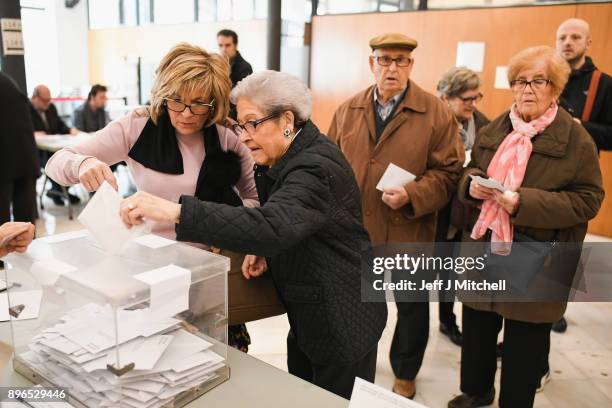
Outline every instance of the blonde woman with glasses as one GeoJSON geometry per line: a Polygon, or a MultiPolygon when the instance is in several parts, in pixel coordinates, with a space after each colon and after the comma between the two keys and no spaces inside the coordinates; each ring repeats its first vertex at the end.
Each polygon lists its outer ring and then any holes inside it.
{"type": "MultiPolygon", "coordinates": [[[[49,177],[63,185],[81,184],[89,191],[96,191],[105,180],[117,190],[117,181],[109,166],[123,161],[127,163],[138,190],[159,196],[176,203],[182,195],[194,196],[201,200],[238,206],[255,207],[259,205],[253,174],[254,162],[248,149],[233,131],[223,125],[229,112],[229,97],[231,89],[228,63],[224,57],[186,43],[181,43],[171,49],[160,62],[151,95],[151,105],[138,109],[126,116],[112,122],[84,143],[58,151],[48,162],[45,170],[49,177]]],[[[245,326],[237,326],[234,343],[230,328],[230,343],[245,352],[250,342],[245,326]]],[[[152,232],[172,239],[176,238],[174,223],[155,223],[152,232]]]]}

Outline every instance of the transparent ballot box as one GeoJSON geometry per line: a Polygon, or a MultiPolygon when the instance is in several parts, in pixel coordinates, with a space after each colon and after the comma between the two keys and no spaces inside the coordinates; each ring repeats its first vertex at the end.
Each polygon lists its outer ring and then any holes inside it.
{"type": "Polygon", "coordinates": [[[131,408],[180,407],[228,379],[230,371],[227,362],[227,275],[230,266],[228,258],[188,245],[154,236],[145,236],[133,241],[119,254],[110,254],[104,251],[85,230],[36,239],[25,254],[13,253],[5,258],[5,279],[7,283],[11,337],[15,351],[13,362],[15,370],[35,383],[67,389],[69,402],[78,407],[126,407],[131,408]]]}

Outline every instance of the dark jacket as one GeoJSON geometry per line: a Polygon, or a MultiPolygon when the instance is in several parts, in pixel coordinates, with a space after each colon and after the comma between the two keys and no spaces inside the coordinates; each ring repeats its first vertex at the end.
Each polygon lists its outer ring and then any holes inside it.
{"type": "Polygon", "coordinates": [[[34,127],[34,131],[43,131],[49,134],[70,134],[70,129],[61,118],[58,114],[57,109],[52,102],[45,113],[44,113],[47,120],[47,126],[41,117],[40,113],[36,110],[32,104],[30,104],[30,110],[32,123],[34,127]]]}
{"type": "Polygon", "coordinates": [[[362,204],[365,214],[365,225],[375,245],[393,242],[434,242],[436,229],[436,212],[446,205],[455,191],[465,157],[456,119],[446,105],[437,97],[427,92],[411,81],[403,100],[399,102],[394,115],[385,128],[377,143],[373,95],[376,85],[371,86],[346,101],[336,111],[327,134],[340,148],[354,170],[362,196],[362,204]],[[416,180],[404,186],[410,201],[400,209],[393,210],[381,200],[382,193],[375,188],[391,162],[417,176],[416,180]]]}
{"type": "Polygon", "coordinates": [[[361,278],[362,268],[371,275],[371,246],[368,234],[363,226],[359,192],[352,170],[339,149],[324,136],[311,122],[307,122],[282,159],[272,168],[256,167],[256,182],[261,204],[259,208],[232,207],[225,205],[199,201],[192,197],[182,196],[180,222],[176,228],[178,240],[203,243],[239,252],[266,256],[270,273],[288,313],[289,321],[300,348],[313,362],[321,364],[342,364],[354,362],[362,358],[376,346],[386,323],[386,303],[361,303],[361,278]]]}
{"type": "Polygon", "coordinates": [[[232,88],[236,86],[237,83],[254,72],[251,66],[241,55],[237,50],[236,56],[231,62],[231,68],[230,77],[232,84],[232,88]]]}
{"type": "Polygon", "coordinates": [[[81,131],[90,133],[95,132],[105,127],[110,121],[108,113],[104,108],[95,110],[97,111],[92,111],[87,101],[74,111],[74,117],[73,119],[74,127],[81,131]]]}
{"type": "MultiPolygon", "coordinates": [[[[583,123],[584,128],[587,130],[594,140],[599,150],[612,150],[612,78],[606,74],[602,72],[598,89],[589,122],[583,123]]],[[[596,68],[590,57],[586,57],[586,61],[580,69],[572,71],[568,82],[561,96],[561,104],[572,116],[580,119],[583,113],[586,102],[587,95],[593,72],[596,68]]]]}
{"type": "MultiPolygon", "coordinates": [[[[438,216],[436,228],[436,242],[447,242],[450,224],[456,229],[455,237],[461,237],[459,235],[468,222],[470,221],[473,210],[472,206],[463,204],[459,201],[456,195],[453,195],[450,202],[442,209],[438,212],[438,216]]],[[[483,113],[476,109],[475,109],[473,113],[475,129],[477,135],[480,129],[489,124],[490,120],[483,113]]]]}
{"type": "Polygon", "coordinates": [[[21,92],[11,78],[0,71],[0,117],[0,184],[9,183],[22,178],[37,178],[40,173],[40,169],[30,114],[30,104],[26,95],[21,92]]]}
{"type": "Polygon", "coordinates": [[[473,113],[476,131],[478,133],[479,130],[490,123],[490,120],[483,113],[476,109],[473,113]]]}
{"type": "MultiPolygon", "coordinates": [[[[596,216],[604,197],[600,167],[594,143],[582,126],[574,121],[568,112],[560,108],[555,119],[543,132],[533,138],[533,150],[529,160],[522,185],[519,189],[520,203],[517,213],[511,218],[515,233],[519,232],[537,241],[582,242],[586,234],[588,221],[596,216]]],[[[485,177],[488,166],[500,145],[512,129],[509,113],[505,112],[479,132],[471,156],[471,161],[465,170],[458,187],[459,199],[478,207],[482,202],[469,196],[470,175],[479,175],[485,177]]],[[[508,319],[538,323],[551,323],[561,319],[567,304],[561,302],[551,303],[504,303],[492,301],[479,303],[466,302],[470,307],[480,310],[492,310],[508,319]]],[[[469,235],[480,211],[476,210],[470,227],[464,234],[464,241],[471,241],[469,235]]]]}
{"type": "MultiPolygon", "coordinates": [[[[231,62],[231,68],[230,77],[232,84],[233,89],[237,83],[254,72],[251,66],[241,55],[237,50],[237,54],[231,62]]],[[[230,111],[229,115],[231,119],[237,120],[237,115],[236,106],[230,102],[230,111]]]]}

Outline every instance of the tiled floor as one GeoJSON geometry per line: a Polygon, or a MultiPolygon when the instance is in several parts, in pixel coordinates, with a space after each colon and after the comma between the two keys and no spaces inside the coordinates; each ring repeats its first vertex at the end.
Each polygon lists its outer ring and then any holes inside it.
{"type": "MultiPolygon", "coordinates": [[[[543,392],[537,395],[535,406],[539,408],[595,408],[612,407],[612,303],[575,303],[569,305],[566,315],[569,325],[568,331],[564,334],[552,333],[551,360],[552,379],[543,392]]],[[[448,400],[459,391],[460,350],[438,332],[437,303],[432,303],[430,339],[423,366],[417,380],[417,395],[416,400],[430,407],[445,407],[448,400]]],[[[253,343],[250,349],[251,354],[281,369],[286,370],[286,349],[285,340],[288,329],[286,315],[247,324],[253,343]]],[[[388,358],[388,354],[396,318],[395,304],[389,304],[389,314],[388,323],[379,345],[376,383],[389,389],[394,381],[388,358]]],[[[66,208],[55,207],[48,199],[44,198],[47,207],[37,225],[39,236],[82,228],[77,222],[68,220],[66,208]]],[[[460,320],[460,304],[455,304],[455,312],[460,320]]],[[[588,240],[603,240],[599,237],[589,236],[588,240]]],[[[75,210],[76,215],[83,206],[79,206],[75,210]]],[[[81,192],[82,197],[86,199],[86,194],[81,192]]]]}

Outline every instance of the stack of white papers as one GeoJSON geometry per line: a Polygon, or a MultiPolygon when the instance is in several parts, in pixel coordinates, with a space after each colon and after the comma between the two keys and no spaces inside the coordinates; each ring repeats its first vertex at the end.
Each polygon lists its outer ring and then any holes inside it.
{"type": "Polygon", "coordinates": [[[182,392],[215,378],[218,370],[225,367],[225,359],[211,350],[212,343],[183,329],[177,319],[157,316],[148,309],[120,310],[115,317],[110,306],[103,307],[95,304],[89,304],[66,314],[59,324],[44,330],[33,338],[28,351],[19,355],[41,375],[46,376],[58,386],[70,388],[72,395],[89,406],[104,407],[116,406],[120,400],[123,406],[138,408],[161,407],[182,392]],[[116,366],[119,357],[119,368],[134,364],[133,369],[120,376],[108,370],[107,365],[116,366]],[[115,327],[119,330],[116,336],[115,327]]]}

